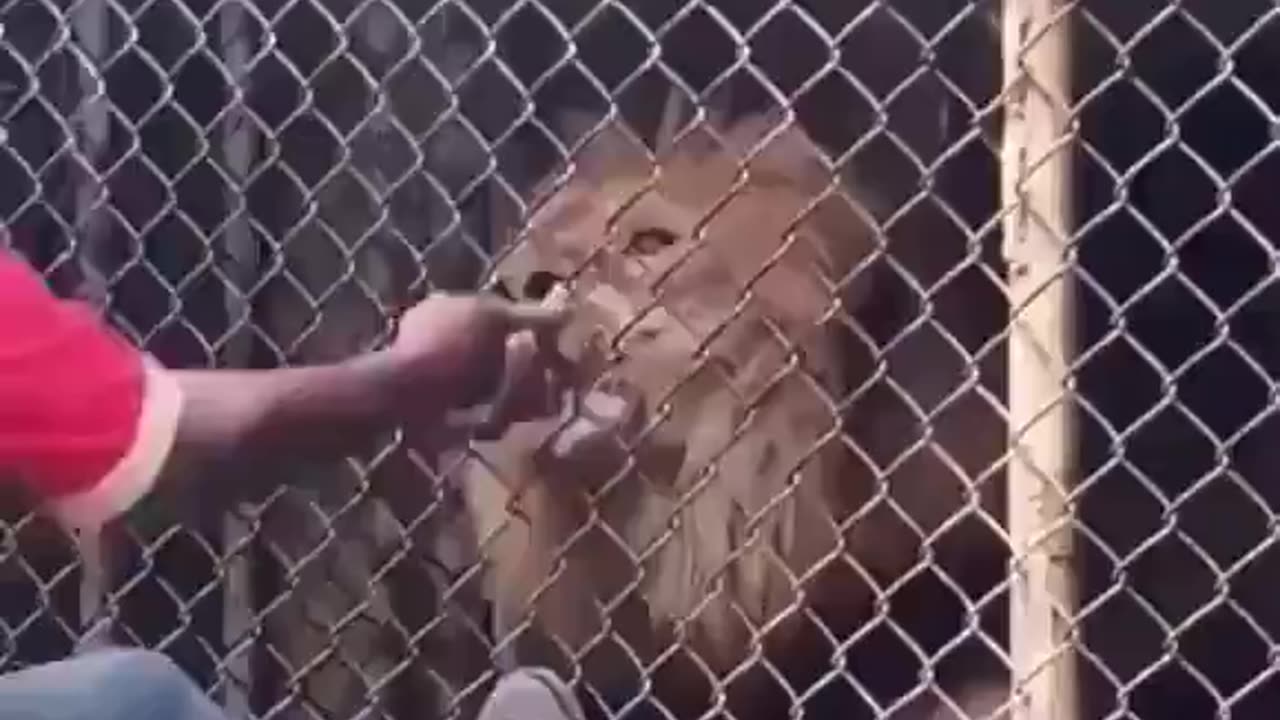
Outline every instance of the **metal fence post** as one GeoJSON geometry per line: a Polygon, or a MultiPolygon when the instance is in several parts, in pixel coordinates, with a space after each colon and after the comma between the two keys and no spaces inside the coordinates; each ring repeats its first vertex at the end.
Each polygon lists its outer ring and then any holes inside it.
{"type": "Polygon", "coordinates": [[[1075,418],[1069,393],[1075,336],[1074,287],[1067,241],[1071,234],[1072,176],[1069,3],[1064,0],[1005,0],[1003,11],[1003,54],[1005,102],[1002,185],[1004,244],[1011,319],[1008,343],[1010,458],[1008,473],[1008,530],[1011,544],[1010,643],[1013,720],[1070,720],[1078,716],[1076,657],[1073,642],[1077,590],[1073,559],[1072,503],[1067,499],[1077,467],[1075,418]]]}
{"type": "MultiPolygon", "coordinates": [[[[101,66],[109,54],[110,36],[107,4],[102,0],[86,0],[69,6],[72,34],[82,53],[76,53],[78,86],[75,132],[81,171],[75,174],[75,233],[82,244],[77,260],[83,281],[78,292],[100,306],[105,305],[109,284],[96,261],[101,261],[110,232],[103,222],[101,204],[105,199],[104,181],[99,174],[99,166],[111,143],[106,89],[101,66]]],[[[103,608],[103,600],[113,580],[110,574],[112,550],[109,537],[96,536],[81,538],[78,544],[82,566],[80,601],[81,638],[77,642],[81,648],[88,649],[109,643],[112,630],[110,619],[98,617],[103,608]]]]}
{"type": "MultiPolygon", "coordinates": [[[[260,254],[250,220],[247,202],[248,186],[257,161],[260,137],[247,109],[250,86],[251,61],[257,45],[248,9],[239,3],[231,2],[220,8],[219,39],[229,81],[227,89],[228,106],[222,124],[222,161],[232,183],[227,189],[225,202],[228,218],[223,234],[227,255],[223,269],[233,281],[225,293],[230,336],[221,358],[222,364],[232,367],[250,367],[253,349],[251,292],[260,271],[260,254]]],[[[223,636],[228,655],[223,703],[232,717],[250,716],[253,687],[251,639],[255,622],[252,553],[248,551],[253,535],[251,524],[234,511],[224,519],[223,529],[227,574],[223,590],[224,602],[223,636]]]]}

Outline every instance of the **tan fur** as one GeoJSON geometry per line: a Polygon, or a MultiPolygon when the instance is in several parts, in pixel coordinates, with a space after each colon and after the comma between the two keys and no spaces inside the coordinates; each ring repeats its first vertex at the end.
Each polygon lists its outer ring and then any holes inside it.
{"type": "MultiPolygon", "coordinates": [[[[527,424],[479,450],[467,483],[470,507],[488,544],[492,590],[506,629],[525,631],[523,621],[579,660],[596,689],[622,684],[634,660],[651,661],[677,638],[714,674],[726,674],[755,653],[787,646],[805,604],[833,607],[853,618],[867,611],[873,590],[863,571],[900,572],[915,559],[921,538],[895,523],[892,506],[874,502],[878,479],[842,444],[833,400],[866,377],[852,377],[829,318],[837,308],[851,314],[874,290],[864,273],[839,292],[833,285],[876,249],[870,214],[847,198],[867,195],[833,183],[820,154],[799,130],[788,130],[769,141],[757,155],[737,196],[723,202],[738,181],[737,161],[771,132],[777,119],[757,118],[720,132],[724,147],[708,132],[692,132],[670,148],[671,122],[664,122],[658,172],[640,145],[623,133],[609,129],[582,151],[568,183],[553,192],[532,218],[527,236],[501,264],[498,273],[515,289],[535,270],[570,279],[578,319],[565,341],[572,355],[594,334],[616,341],[619,357],[602,372],[579,382],[635,396],[641,417],[632,427],[657,422],[630,466],[619,444],[557,461],[535,451],[557,429],[554,420],[527,424]],[[867,514],[851,530],[846,526],[856,511],[867,514]],[[672,242],[652,242],[655,228],[672,242]]],[[[937,527],[964,499],[963,489],[941,509],[927,496],[942,466],[926,458],[907,465],[929,477],[909,481],[889,493],[920,513],[926,530],[937,527]]],[[[547,647],[525,646],[523,661],[549,663],[547,647]]],[[[927,354],[896,364],[925,374],[927,354]]],[[[909,432],[899,411],[892,432],[909,432]]],[[[960,442],[984,448],[981,437],[960,442]]],[[[939,348],[915,346],[936,357],[939,348]]]]}

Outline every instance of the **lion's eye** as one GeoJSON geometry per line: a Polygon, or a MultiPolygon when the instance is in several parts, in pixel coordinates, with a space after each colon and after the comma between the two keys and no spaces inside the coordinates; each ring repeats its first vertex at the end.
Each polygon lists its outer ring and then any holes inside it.
{"type": "Polygon", "coordinates": [[[635,255],[651,255],[659,252],[662,248],[672,246],[678,238],[676,234],[664,228],[653,227],[640,229],[633,232],[626,248],[625,253],[635,255]]]}

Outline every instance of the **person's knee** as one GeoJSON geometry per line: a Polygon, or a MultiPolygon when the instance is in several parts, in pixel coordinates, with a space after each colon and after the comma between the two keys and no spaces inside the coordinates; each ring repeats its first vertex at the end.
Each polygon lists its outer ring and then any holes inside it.
{"type": "Polygon", "coordinates": [[[148,717],[199,718],[214,717],[207,712],[211,707],[198,686],[172,659],[160,652],[138,649],[111,649],[97,652],[94,660],[100,663],[106,686],[118,689],[140,707],[147,708],[148,717]]]}
{"type": "Polygon", "coordinates": [[[97,651],[81,656],[83,660],[94,663],[102,673],[110,676],[115,682],[151,686],[163,686],[190,683],[182,670],[165,654],[152,650],[128,648],[112,648],[97,651]]]}
{"type": "Polygon", "coordinates": [[[32,667],[0,677],[0,717],[38,717],[55,719],[93,717],[99,720],[225,720],[223,713],[203,694],[198,686],[168,657],[160,653],[146,650],[115,648],[82,654],[70,659],[32,667]]]}

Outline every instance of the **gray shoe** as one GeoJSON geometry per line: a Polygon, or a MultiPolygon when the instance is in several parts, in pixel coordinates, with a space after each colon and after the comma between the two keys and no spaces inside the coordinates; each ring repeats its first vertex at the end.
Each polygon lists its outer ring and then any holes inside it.
{"type": "Polygon", "coordinates": [[[583,710],[571,688],[551,671],[544,668],[519,668],[500,679],[479,714],[477,720],[585,720],[583,710]]]}

